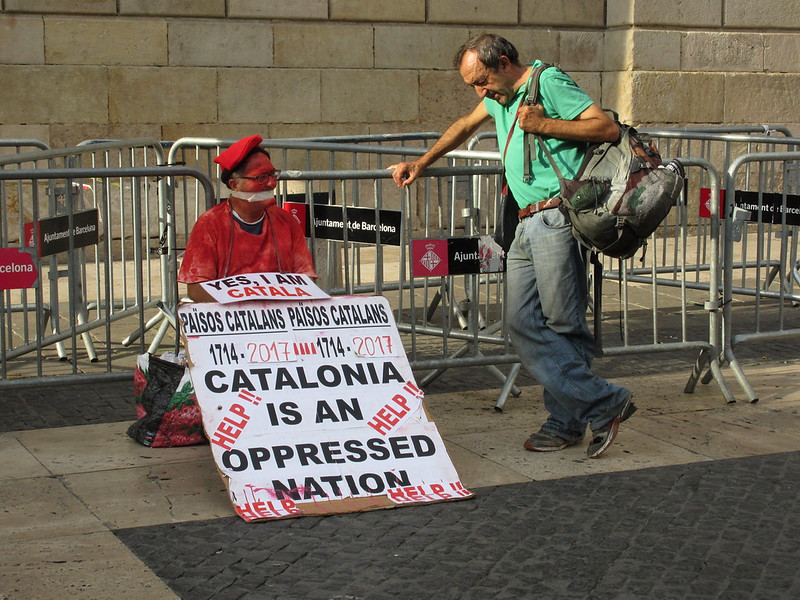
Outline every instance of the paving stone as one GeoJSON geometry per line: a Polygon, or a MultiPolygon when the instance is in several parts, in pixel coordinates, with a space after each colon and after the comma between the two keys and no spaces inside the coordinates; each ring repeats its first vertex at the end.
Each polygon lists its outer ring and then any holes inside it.
{"type": "Polygon", "coordinates": [[[219,600],[238,597],[331,599],[338,598],[434,598],[438,599],[505,598],[703,598],[787,598],[800,589],[800,576],[794,566],[799,549],[800,514],[794,509],[800,490],[800,452],[484,488],[472,500],[382,511],[247,524],[237,517],[119,530],[114,533],[181,597],[219,600]],[[746,501],[752,495],[760,504],[746,501]]]}
{"type": "Polygon", "coordinates": [[[128,421],[136,421],[136,415],[132,381],[126,380],[90,385],[83,382],[71,383],[36,388],[4,389],[0,394],[0,433],[4,432],[128,421]]]}

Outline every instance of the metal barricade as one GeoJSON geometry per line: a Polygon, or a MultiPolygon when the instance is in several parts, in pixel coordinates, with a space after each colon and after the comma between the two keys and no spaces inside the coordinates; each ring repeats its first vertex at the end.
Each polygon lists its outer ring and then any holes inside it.
{"type": "MultiPolygon", "coordinates": [[[[455,152],[448,155],[449,167],[427,170],[420,197],[398,190],[385,166],[426,152],[424,147],[365,144],[339,140],[269,140],[261,144],[271,152],[275,165],[283,171],[276,192],[280,202],[306,204],[311,225],[333,206],[340,208],[343,221],[365,218],[379,228],[383,218],[396,218],[402,232],[396,243],[382,243],[380,234],[367,243],[356,227],[345,227],[338,239],[317,236],[314,225],[307,229],[320,278],[319,284],[331,294],[383,294],[392,301],[400,331],[407,334],[407,349],[413,369],[425,370],[482,364],[502,382],[507,380],[493,365],[516,362],[513,357],[497,355],[495,347],[507,352],[510,343],[502,334],[502,276],[465,276],[431,280],[410,278],[408,254],[412,239],[478,236],[493,231],[499,167],[496,153],[455,152]],[[298,164],[354,164],[354,169],[307,170],[297,169],[298,164]],[[477,348],[481,343],[493,349],[489,357],[477,348]],[[475,165],[480,160],[490,160],[491,166],[475,165]],[[360,165],[376,165],[376,169],[363,169],[360,165]]],[[[189,138],[176,141],[171,148],[169,162],[200,160],[201,165],[212,166],[210,154],[235,141],[189,138]]],[[[191,216],[178,226],[178,239],[188,236],[196,206],[193,190],[176,181],[177,196],[186,198],[185,215],[191,216]]],[[[432,134],[423,134],[422,139],[429,139],[432,134]]]]}
{"type": "MultiPolygon", "coordinates": [[[[3,217],[0,246],[29,252],[39,278],[34,288],[3,289],[0,299],[2,359],[0,363],[0,387],[59,382],[65,376],[79,375],[84,378],[129,377],[137,354],[145,352],[146,312],[153,310],[165,315],[174,326],[177,254],[168,250],[176,245],[166,225],[174,216],[174,204],[169,197],[160,198],[151,188],[159,188],[166,176],[195,177],[212,197],[211,183],[200,173],[192,169],[168,167],[128,167],[122,168],[0,169],[0,195],[3,217]],[[123,338],[125,329],[139,332],[139,344],[126,351],[132,340],[123,338]],[[63,189],[63,198],[53,197],[52,189],[63,189]],[[163,250],[155,253],[150,250],[161,241],[163,250]],[[91,201],[85,202],[84,191],[92,190],[91,201]],[[56,356],[50,356],[50,347],[56,347],[56,356]]],[[[177,349],[178,337],[170,347],[177,349]]]]}
{"type": "MultiPolygon", "coordinates": [[[[156,238],[148,257],[147,269],[160,269],[163,287],[158,291],[148,285],[148,300],[163,300],[172,305],[176,301],[168,296],[174,291],[165,283],[171,280],[166,270],[168,263],[158,257],[163,253],[165,226],[165,207],[160,203],[167,197],[163,179],[137,190],[126,186],[124,180],[109,182],[114,200],[109,209],[110,221],[113,225],[110,235],[122,246],[123,259],[118,267],[122,269],[121,280],[127,283],[124,273],[128,266],[125,253],[127,246],[134,237],[144,235],[148,239],[156,238]],[[150,218],[141,224],[145,233],[134,232],[131,219],[125,218],[125,210],[131,205],[133,193],[138,194],[150,218]]],[[[25,153],[0,157],[0,169],[16,168],[22,169],[87,168],[134,168],[164,165],[164,150],[160,141],[150,138],[129,140],[87,141],[76,147],[25,153]]],[[[68,190],[52,181],[48,183],[47,195],[50,200],[49,211],[53,214],[66,211],[66,202],[78,201],[85,210],[94,206],[99,193],[96,183],[90,178],[78,186],[68,190]]],[[[125,284],[114,301],[123,308],[129,304],[136,291],[125,284]]],[[[140,333],[134,332],[126,341],[131,344],[140,333]]],[[[92,305],[93,299],[86,299],[87,308],[92,305]]],[[[19,188],[17,194],[20,198],[22,194],[19,188]]],[[[163,329],[159,332],[164,335],[167,330],[163,329]]]]}
{"type": "MultiPolygon", "coordinates": [[[[318,195],[346,211],[366,208],[378,215],[384,210],[400,210],[403,220],[403,244],[400,248],[351,240],[346,229],[341,240],[319,239],[309,227],[310,240],[322,277],[322,287],[334,294],[376,293],[388,296],[394,308],[399,329],[407,335],[407,350],[413,369],[426,372],[420,381],[425,386],[447,368],[483,366],[503,384],[496,407],[502,408],[508,393],[519,393],[514,386],[520,363],[503,328],[504,275],[500,274],[451,276],[439,278],[411,278],[409,251],[413,239],[481,236],[493,232],[499,194],[499,152],[456,151],[447,155],[447,167],[427,170],[417,184],[398,193],[386,169],[361,169],[301,170],[284,161],[283,151],[299,151],[310,157],[307,164],[320,161],[312,153],[328,153],[327,164],[389,164],[424,154],[425,148],[383,146],[379,147],[304,140],[270,140],[264,143],[283,172],[277,196],[284,202],[289,188],[296,183],[314,221],[318,195]],[[511,364],[511,372],[505,375],[496,367],[511,364]]],[[[699,297],[688,298],[691,282],[674,299],[680,319],[676,330],[667,330],[658,314],[665,294],[659,280],[651,275],[637,282],[637,274],[610,270],[606,273],[607,301],[594,315],[604,354],[638,354],[644,352],[693,351],[698,355],[685,391],[692,391],[701,368],[707,365],[727,401],[733,399],[719,368],[719,327],[716,306],[719,285],[709,285],[708,276],[717,281],[717,264],[705,268],[699,297]],[[617,332],[607,324],[617,321],[621,324],[617,332]],[[649,317],[642,317],[644,301],[649,317]]],[[[689,219],[685,205],[675,211],[675,223],[670,225],[670,245],[688,238],[689,219]]],[[[173,153],[182,145],[206,145],[215,151],[234,140],[186,140],[173,144],[173,153]]],[[[685,259],[671,268],[677,282],[694,271],[685,259]]],[[[700,160],[697,178],[709,169],[717,182],[713,168],[700,160]]],[[[189,234],[191,218],[180,236],[189,234]]],[[[689,251],[685,249],[670,247],[670,252],[689,251]]],[[[192,198],[190,189],[182,195],[192,198]]]]}
{"type": "MultiPolygon", "coordinates": [[[[663,157],[676,158],[690,157],[704,159],[714,166],[718,173],[725,173],[733,160],[744,154],[763,152],[796,151],[800,148],[800,138],[782,137],[790,133],[787,129],[776,126],[766,125],[761,127],[719,127],[671,129],[641,129],[640,133],[652,137],[663,157]]],[[[706,255],[709,223],[708,218],[708,201],[710,197],[708,181],[700,178],[696,183],[697,189],[692,189],[692,196],[696,201],[689,205],[689,219],[695,227],[694,231],[698,241],[695,261],[699,272],[707,266],[712,257],[706,255]]],[[[752,173],[745,169],[738,173],[739,189],[751,189],[755,180],[752,173]]]]}
{"type": "MultiPolygon", "coordinates": [[[[420,155],[426,151],[424,146],[404,145],[408,142],[423,142],[438,137],[436,133],[425,132],[420,133],[373,136],[345,136],[305,139],[275,139],[266,141],[261,145],[271,153],[273,164],[284,173],[275,192],[280,203],[288,201],[311,202],[327,202],[336,197],[336,185],[330,181],[324,187],[307,185],[291,174],[313,171],[358,171],[383,168],[408,156],[420,155]],[[387,142],[398,142],[403,145],[388,146],[387,142]]],[[[213,157],[237,140],[209,138],[181,138],[171,145],[168,158],[169,164],[186,164],[204,172],[215,185],[217,198],[223,194],[217,165],[213,163],[213,157]]],[[[311,243],[322,285],[326,289],[336,290],[359,285],[357,280],[349,283],[349,273],[358,273],[356,266],[360,259],[361,249],[356,247],[349,255],[350,263],[342,265],[337,255],[328,251],[328,243],[323,243],[319,246],[311,235],[311,243]]],[[[179,247],[184,247],[190,230],[199,215],[210,207],[200,203],[196,190],[180,181],[173,182],[177,206],[177,219],[176,228],[179,247]]],[[[368,202],[362,204],[361,195],[370,198],[373,192],[372,185],[367,183],[350,188],[347,202],[352,207],[373,206],[368,202]]],[[[392,194],[384,197],[393,199],[384,208],[400,211],[399,195],[392,194]]],[[[453,161],[461,156],[457,153],[453,153],[453,161]]]]}
{"type": "MultiPolygon", "coordinates": [[[[447,156],[446,166],[428,169],[413,186],[398,190],[385,166],[425,153],[423,146],[366,145],[342,141],[270,140],[264,143],[283,172],[278,189],[279,202],[307,205],[310,243],[320,272],[326,274],[320,285],[332,294],[380,294],[389,298],[413,368],[425,372],[420,383],[429,383],[445,369],[457,367],[486,367],[502,386],[496,407],[501,410],[508,394],[518,394],[514,384],[520,363],[503,327],[504,274],[468,274],[429,277],[412,277],[410,251],[413,239],[472,238],[493,233],[501,170],[498,152],[456,151],[447,156]],[[342,223],[338,237],[318,234],[317,220],[338,209],[342,223]],[[291,160],[300,155],[308,164],[357,165],[354,169],[298,170],[291,160]],[[383,219],[398,219],[400,240],[386,241],[381,234],[383,219]],[[348,224],[357,217],[364,226],[348,224]],[[372,237],[355,234],[370,229],[372,237]],[[511,369],[507,374],[499,370],[504,364],[511,369]]],[[[695,364],[685,390],[691,392],[705,365],[728,401],[734,399],[721,374],[719,261],[692,259],[696,242],[690,210],[703,180],[715,191],[720,187],[715,169],[704,159],[685,159],[690,173],[684,199],[652,241],[643,264],[632,263],[603,270],[604,291],[595,297],[593,319],[603,355],[615,355],[690,351],[695,364]],[[664,319],[661,315],[665,308],[679,318],[664,319]]],[[[158,297],[167,312],[158,307],[162,328],[175,326],[166,316],[180,297],[174,277],[182,248],[197,216],[213,204],[220,189],[211,155],[236,140],[187,139],[172,144],[168,161],[194,163],[183,172],[175,166],[157,181],[168,208],[155,231],[170,265],[157,273],[169,279],[170,291],[158,297]]],[[[708,256],[720,257],[720,223],[714,207],[702,243],[708,256]]],[[[144,293],[138,306],[147,306],[149,297],[144,293]]],[[[137,328],[146,331],[147,323],[141,318],[137,328]]],[[[141,229],[142,238],[152,240],[153,236],[141,229]]]]}
{"type": "Polygon", "coordinates": [[[726,173],[724,206],[725,220],[723,315],[724,356],[741,380],[750,400],[757,401],[759,396],[747,385],[744,374],[733,353],[738,343],[783,340],[800,336],[800,263],[798,259],[798,231],[800,224],[800,152],[767,152],[745,154],[734,159],[726,173]],[[740,190],[743,179],[750,183],[750,190],[740,190]],[[748,178],[742,178],[742,172],[747,172],[748,178]]]}

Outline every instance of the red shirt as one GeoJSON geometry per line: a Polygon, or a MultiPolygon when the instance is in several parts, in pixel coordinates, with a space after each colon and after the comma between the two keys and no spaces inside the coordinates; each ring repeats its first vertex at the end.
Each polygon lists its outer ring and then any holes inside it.
{"type": "Polygon", "coordinates": [[[312,277],[318,277],[304,235],[297,220],[289,213],[274,204],[267,208],[261,234],[256,235],[246,232],[233,219],[230,204],[226,201],[217,205],[200,216],[191,231],[177,280],[184,284],[204,282],[238,274],[268,272],[302,273],[312,277]]]}

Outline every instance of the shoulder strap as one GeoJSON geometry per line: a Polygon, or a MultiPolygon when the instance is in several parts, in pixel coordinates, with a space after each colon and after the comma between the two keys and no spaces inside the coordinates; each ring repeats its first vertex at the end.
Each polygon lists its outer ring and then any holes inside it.
{"type": "MultiPolygon", "coordinates": [[[[532,71],[527,95],[523,100],[521,105],[532,105],[536,104],[538,98],[539,92],[540,75],[545,69],[556,66],[552,64],[544,63],[532,71]]],[[[532,153],[530,135],[525,131],[523,143],[524,153],[523,159],[524,161],[524,167],[523,182],[530,183],[533,178],[531,170],[531,157],[532,153]]],[[[554,163],[553,164],[560,179],[561,175],[554,163]]],[[[539,142],[547,152],[541,140],[537,137],[539,142]]],[[[548,157],[552,160],[548,153],[548,157]]]]}
{"type": "MultiPolygon", "coordinates": [[[[526,89],[523,95],[523,99],[520,106],[527,104],[534,104],[538,96],[539,86],[539,79],[541,72],[553,65],[549,64],[542,64],[532,70],[526,83],[526,89]],[[533,97],[533,101],[529,100],[533,97]]],[[[507,151],[518,117],[519,112],[517,112],[511,125],[503,152],[503,162],[505,162],[505,158],[507,151]]],[[[525,144],[525,152],[528,159],[530,150],[527,144],[525,144]]]]}

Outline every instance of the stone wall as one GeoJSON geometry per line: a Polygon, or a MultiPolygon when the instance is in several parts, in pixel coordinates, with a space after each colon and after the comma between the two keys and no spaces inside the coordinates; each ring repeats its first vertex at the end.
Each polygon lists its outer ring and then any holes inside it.
{"type": "Polygon", "coordinates": [[[37,138],[59,148],[88,139],[153,137],[169,141],[184,136],[238,137],[256,132],[270,138],[412,131],[439,131],[476,104],[475,93],[465,86],[450,64],[455,50],[470,35],[484,31],[501,32],[518,46],[524,59],[540,58],[563,66],[600,104],[617,108],[624,120],[641,125],[742,124],[776,123],[799,132],[800,115],[793,100],[800,89],[800,15],[795,0],[497,0],[129,0],[0,0],[0,138],[37,138]]]}

